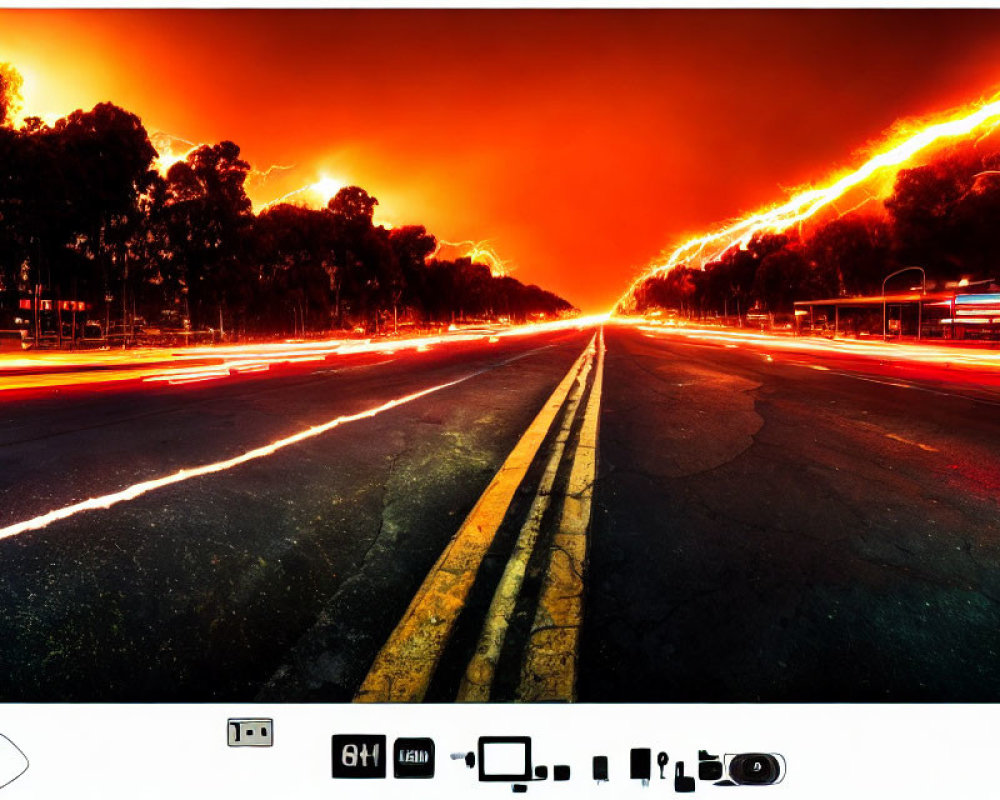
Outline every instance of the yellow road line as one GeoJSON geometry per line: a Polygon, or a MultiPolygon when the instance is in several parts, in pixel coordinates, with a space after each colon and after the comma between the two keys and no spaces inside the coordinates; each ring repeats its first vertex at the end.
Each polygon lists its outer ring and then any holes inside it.
{"type": "Polygon", "coordinates": [[[593,340],[587,351],[587,359],[579,373],[563,417],[563,421],[529,512],[493,597],[475,652],[467,667],[456,698],[457,702],[485,702],[489,700],[497,664],[530,558],[534,550],[541,526],[542,519],[550,504],[552,490],[569,436],[587,383],[595,351],[593,340]]]}
{"type": "Polygon", "coordinates": [[[367,676],[355,696],[355,702],[417,702],[422,700],[481,564],[516,492],[548,431],[569,393],[593,343],[593,338],[534,419],[427,576],[399,623],[377,656],[367,676]]]}
{"type": "Polygon", "coordinates": [[[517,696],[520,701],[574,701],[576,697],[577,663],[580,629],[582,625],[584,580],[587,552],[587,535],[590,523],[597,459],[598,427],[603,377],[604,351],[603,328],[601,329],[595,375],[576,448],[560,522],[550,550],[550,559],[524,660],[517,696]]]}

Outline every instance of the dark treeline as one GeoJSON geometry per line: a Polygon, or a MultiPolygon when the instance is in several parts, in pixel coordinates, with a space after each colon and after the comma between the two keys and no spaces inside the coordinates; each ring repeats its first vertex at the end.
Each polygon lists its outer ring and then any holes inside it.
{"type": "Polygon", "coordinates": [[[506,317],[516,321],[540,314],[557,315],[573,309],[558,296],[508,277],[493,277],[488,267],[465,259],[435,260],[436,240],[422,225],[390,229],[372,223],[377,200],[358,187],[343,188],[321,211],[283,203],[254,214],[244,186],[251,166],[240,157],[240,147],[229,141],[199,147],[161,175],[154,167],[155,151],[139,117],[109,103],[73,113],[50,126],[33,117],[16,129],[12,120],[21,80],[13,69],[0,64],[0,295],[8,309],[41,286],[47,299],[86,301],[90,318],[118,325],[142,317],[151,324],[223,329],[231,333],[262,335],[361,326],[372,332],[398,319],[444,323],[463,318],[506,317]]]}
{"type": "MultiPolygon", "coordinates": [[[[751,310],[787,314],[795,301],[829,297],[880,294],[884,277],[903,266],[920,266],[926,269],[928,287],[966,279],[973,281],[996,278],[1000,260],[1000,154],[983,154],[970,143],[950,149],[928,164],[898,171],[892,194],[874,211],[859,211],[814,227],[803,235],[793,231],[756,236],[745,249],[734,247],[703,270],[681,267],[642,282],[634,294],[635,305],[623,310],[642,312],[654,307],[678,309],[696,315],[739,315],[751,310]]],[[[914,285],[911,278],[889,286],[889,291],[914,285]]]]}

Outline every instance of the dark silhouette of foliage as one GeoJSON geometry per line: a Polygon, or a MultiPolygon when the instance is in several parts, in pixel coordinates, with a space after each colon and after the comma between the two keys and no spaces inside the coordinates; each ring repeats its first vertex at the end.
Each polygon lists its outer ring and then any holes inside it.
{"type": "MultiPolygon", "coordinates": [[[[493,277],[487,267],[467,260],[430,261],[438,242],[422,225],[390,229],[373,224],[377,199],[358,186],[342,188],[323,210],[281,203],[255,215],[244,186],[251,167],[232,141],[200,146],[161,175],[152,168],[156,153],[139,118],[110,103],[74,112],[50,126],[33,117],[15,129],[12,118],[19,102],[20,78],[15,69],[0,63],[0,311],[7,314],[38,287],[47,298],[79,300],[90,304],[89,316],[119,329],[144,318],[151,326],[213,328],[241,334],[302,334],[343,327],[379,331],[403,322],[438,322],[504,316],[517,320],[569,312],[574,309],[561,298],[508,277],[493,277]]],[[[61,338],[64,327],[51,313],[43,322],[61,338]]]]}

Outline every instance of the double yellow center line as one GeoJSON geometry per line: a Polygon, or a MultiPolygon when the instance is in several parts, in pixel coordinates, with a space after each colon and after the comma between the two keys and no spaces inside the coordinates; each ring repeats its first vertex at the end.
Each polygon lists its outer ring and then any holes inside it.
{"type": "MultiPolygon", "coordinates": [[[[549,431],[572,390],[586,374],[597,349],[597,369],[570,478],[570,486],[562,521],[571,528],[557,533],[555,546],[571,555],[571,569],[582,569],[586,551],[585,533],[589,522],[592,487],[596,465],[596,441],[603,361],[603,330],[594,337],[541,409],[428,574],[391,636],[378,654],[354,699],[359,702],[419,702],[423,699],[480,568],[513,499],[549,431]]],[[[528,658],[532,674],[539,675],[548,667],[558,667],[562,676],[542,682],[555,690],[575,685],[575,638],[566,635],[556,643],[544,642],[542,653],[550,653],[553,647],[574,647],[570,680],[564,676],[565,659],[528,658]]],[[[577,604],[561,604],[556,599],[566,588],[550,575],[543,587],[542,603],[550,593],[544,618],[575,619],[578,634],[583,599],[577,596],[577,604]]],[[[563,560],[552,555],[551,568],[563,573],[563,560]]],[[[531,690],[525,699],[534,699],[540,691],[531,690]]],[[[508,607],[494,597],[494,606],[508,607]]],[[[582,571],[579,588],[582,594],[582,571]]]]}

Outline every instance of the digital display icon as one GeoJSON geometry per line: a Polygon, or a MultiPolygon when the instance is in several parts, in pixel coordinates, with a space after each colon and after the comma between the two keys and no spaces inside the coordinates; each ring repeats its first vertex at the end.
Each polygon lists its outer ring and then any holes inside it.
{"type": "Polygon", "coordinates": [[[227,722],[228,747],[273,747],[273,718],[230,718],[227,722]]]}
{"type": "Polygon", "coordinates": [[[393,770],[394,778],[401,779],[418,779],[433,778],[435,770],[435,749],[433,740],[429,738],[399,738],[394,741],[393,754],[393,770]]]}
{"type": "Polygon", "coordinates": [[[25,773],[29,766],[29,761],[23,752],[8,738],[0,733],[0,789],[8,785],[25,773]]]}
{"type": "Polygon", "coordinates": [[[340,779],[378,779],[386,777],[386,735],[350,734],[332,735],[332,777],[340,779]]]}

